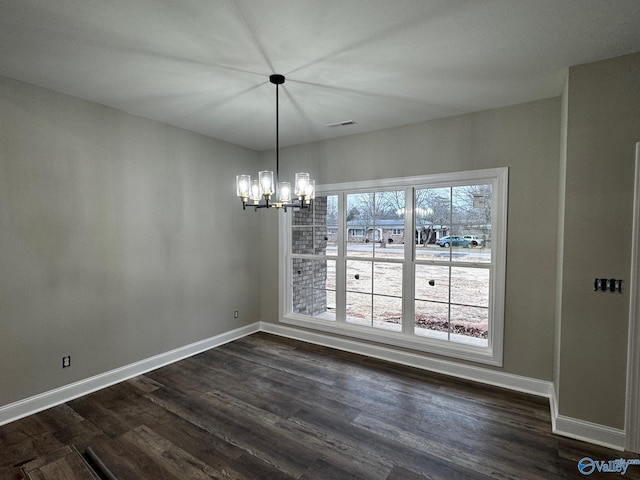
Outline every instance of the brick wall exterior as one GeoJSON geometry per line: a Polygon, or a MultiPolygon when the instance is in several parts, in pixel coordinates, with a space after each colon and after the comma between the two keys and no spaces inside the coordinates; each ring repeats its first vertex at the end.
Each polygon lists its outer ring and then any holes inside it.
{"type": "MultiPolygon", "coordinates": [[[[293,271],[292,275],[293,285],[292,298],[293,302],[292,309],[294,313],[314,316],[326,312],[327,308],[326,289],[327,265],[325,260],[315,260],[294,258],[292,264],[293,271]]],[[[292,226],[292,253],[297,254],[308,254],[325,255],[327,245],[327,230],[326,226],[327,210],[327,204],[326,197],[317,197],[314,202],[314,208],[310,210],[298,210],[293,212],[292,226]]]]}

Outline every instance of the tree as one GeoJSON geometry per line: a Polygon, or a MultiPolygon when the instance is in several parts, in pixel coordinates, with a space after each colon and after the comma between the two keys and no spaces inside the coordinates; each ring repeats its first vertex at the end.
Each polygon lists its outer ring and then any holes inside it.
{"type": "Polygon", "coordinates": [[[347,221],[350,226],[358,225],[362,230],[367,238],[370,231],[373,232],[371,240],[381,242],[381,246],[385,246],[384,240],[376,234],[380,225],[381,220],[395,219],[400,218],[397,212],[398,208],[404,208],[404,191],[384,191],[382,192],[371,192],[352,194],[347,195],[347,221]]]}
{"type": "Polygon", "coordinates": [[[465,229],[483,234],[487,238],[491,232],[492,189],[492,185],[469,185],[465,186],[453,187],[453,224],[462,225],[465,229]]]}
{"type": "Polygon", "coordinates": [[[404,218],[405,200],[405,196],[404,191],[385,191],[376,193],[376,211],[379,219],[400,219],[404,218]]]}
{"type": "Polygon", "coordinates": [[[417,189],[415,193],[415,217],[416,227],[421,233],[421,243],[426,244],[435,242],[436,231],[447,227],[451,224],[450,217],[451,208],[449,188],[435,188],[431,189],[417,189]]]}
{"type": "Polygon", "coordinates": [[[349,194],[347,197],[347,209],[348,213],[347,218],[347,222],[362,227],[365,236],[374,223],[375,213],[374,193],[361,193],[359,194],[349,194]]]}
{"type": "Polygon", "coordinates": [[[360,213],[358,209],[355,207],[353,207],[348,210],[346,221],[347,219],[347,222],[351,222],[355,220],[359,217],[360,213]]]}
{"type": "Polygon", "coordinates": [[[326,225],[337,225],[338,221],[338,197],[335,195],[328,195],[327,198],[327,210],[326,225]]]}

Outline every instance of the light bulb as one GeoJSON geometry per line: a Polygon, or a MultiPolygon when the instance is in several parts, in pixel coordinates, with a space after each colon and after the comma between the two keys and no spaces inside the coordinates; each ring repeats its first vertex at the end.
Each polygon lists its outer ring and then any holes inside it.
{"type": "Polygon", "coordinates": [[[278,193],[279,197],[279,201],[282,203],[287,203],[291,201],[291,186],[289,182],[280,182],[279,185],[279,189],[278,193]]]}
{"type": "Polygon", "coordinates": [[[260,201],[261,197],[261,191],[259,181],[256,179],[251,181],[251,185],[250,198],[253,202],[257,204],[260,201]]]}
{"type": "Polygon", "coordinates": [[[301,197],[305,195],[305,191],[309,182],[309,173],[295,173],[295,192],[296,196],[301,197]]]}
{"type": "Polygon", "coordinates": [[[304,191],[305,196],[309,198],[314,198],[315,196],[315,180],[309,180],[309,181],[306,185],[304,191]]]}
{"type": "Polygon", "coordinates": [[[263,196],[269,196],[274,193],[274,188],[273,171],[259,171],[259,180],[261,191],[263,196]]]}
{"type": "Polygon", "coordinates": [[[251,179],[249,175],[237,175],[237,196],[245,199],[249,197],[250,191],[251,179]]]}

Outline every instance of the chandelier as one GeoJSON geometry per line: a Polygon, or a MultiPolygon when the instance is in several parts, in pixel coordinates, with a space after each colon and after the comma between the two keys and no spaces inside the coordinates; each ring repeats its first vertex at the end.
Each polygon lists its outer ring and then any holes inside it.
{"type": "Polygon", "coordinates": [[[308,173],[295,173],[293,193],[290,182],[279,182],[279,91],[278,86],[285,82],[285,76],[278,74],[274,74],[269,77],[270,82],[276,86],[276,163],[275,178],[273,171],[260,171],[257,179],[251,179],[250,175],[236,175],[237,196],[242,200],[243,209],[253,207],[256,211],[260,208],[283,208],[285,212],[290,208],[310,208],[315,195],[315,180],[311,180],[308,173]]]}

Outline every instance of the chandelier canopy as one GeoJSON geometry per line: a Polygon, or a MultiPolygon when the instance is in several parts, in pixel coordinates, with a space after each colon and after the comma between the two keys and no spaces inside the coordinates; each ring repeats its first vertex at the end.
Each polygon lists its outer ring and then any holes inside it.
{"type": "Polygon", "coordinates": [[[250,175],[237,175],[236,179],[237,195],[242,200],[243,210],[248,206],[256,210],[260,208],[283,208],[285,212],[290,208],[310,208],[315,196],[315,180],[311,179],[308,173],[295,173],[294,188],[292,193],[291,182],[279,182],[279,86],[285,83],[285,76],[278,74],[274,74],[269,77],[270,82],[276,86],[276,162],[275,177],[273,171],[259,171],[257,179],[251,179],[250,175]]]}

